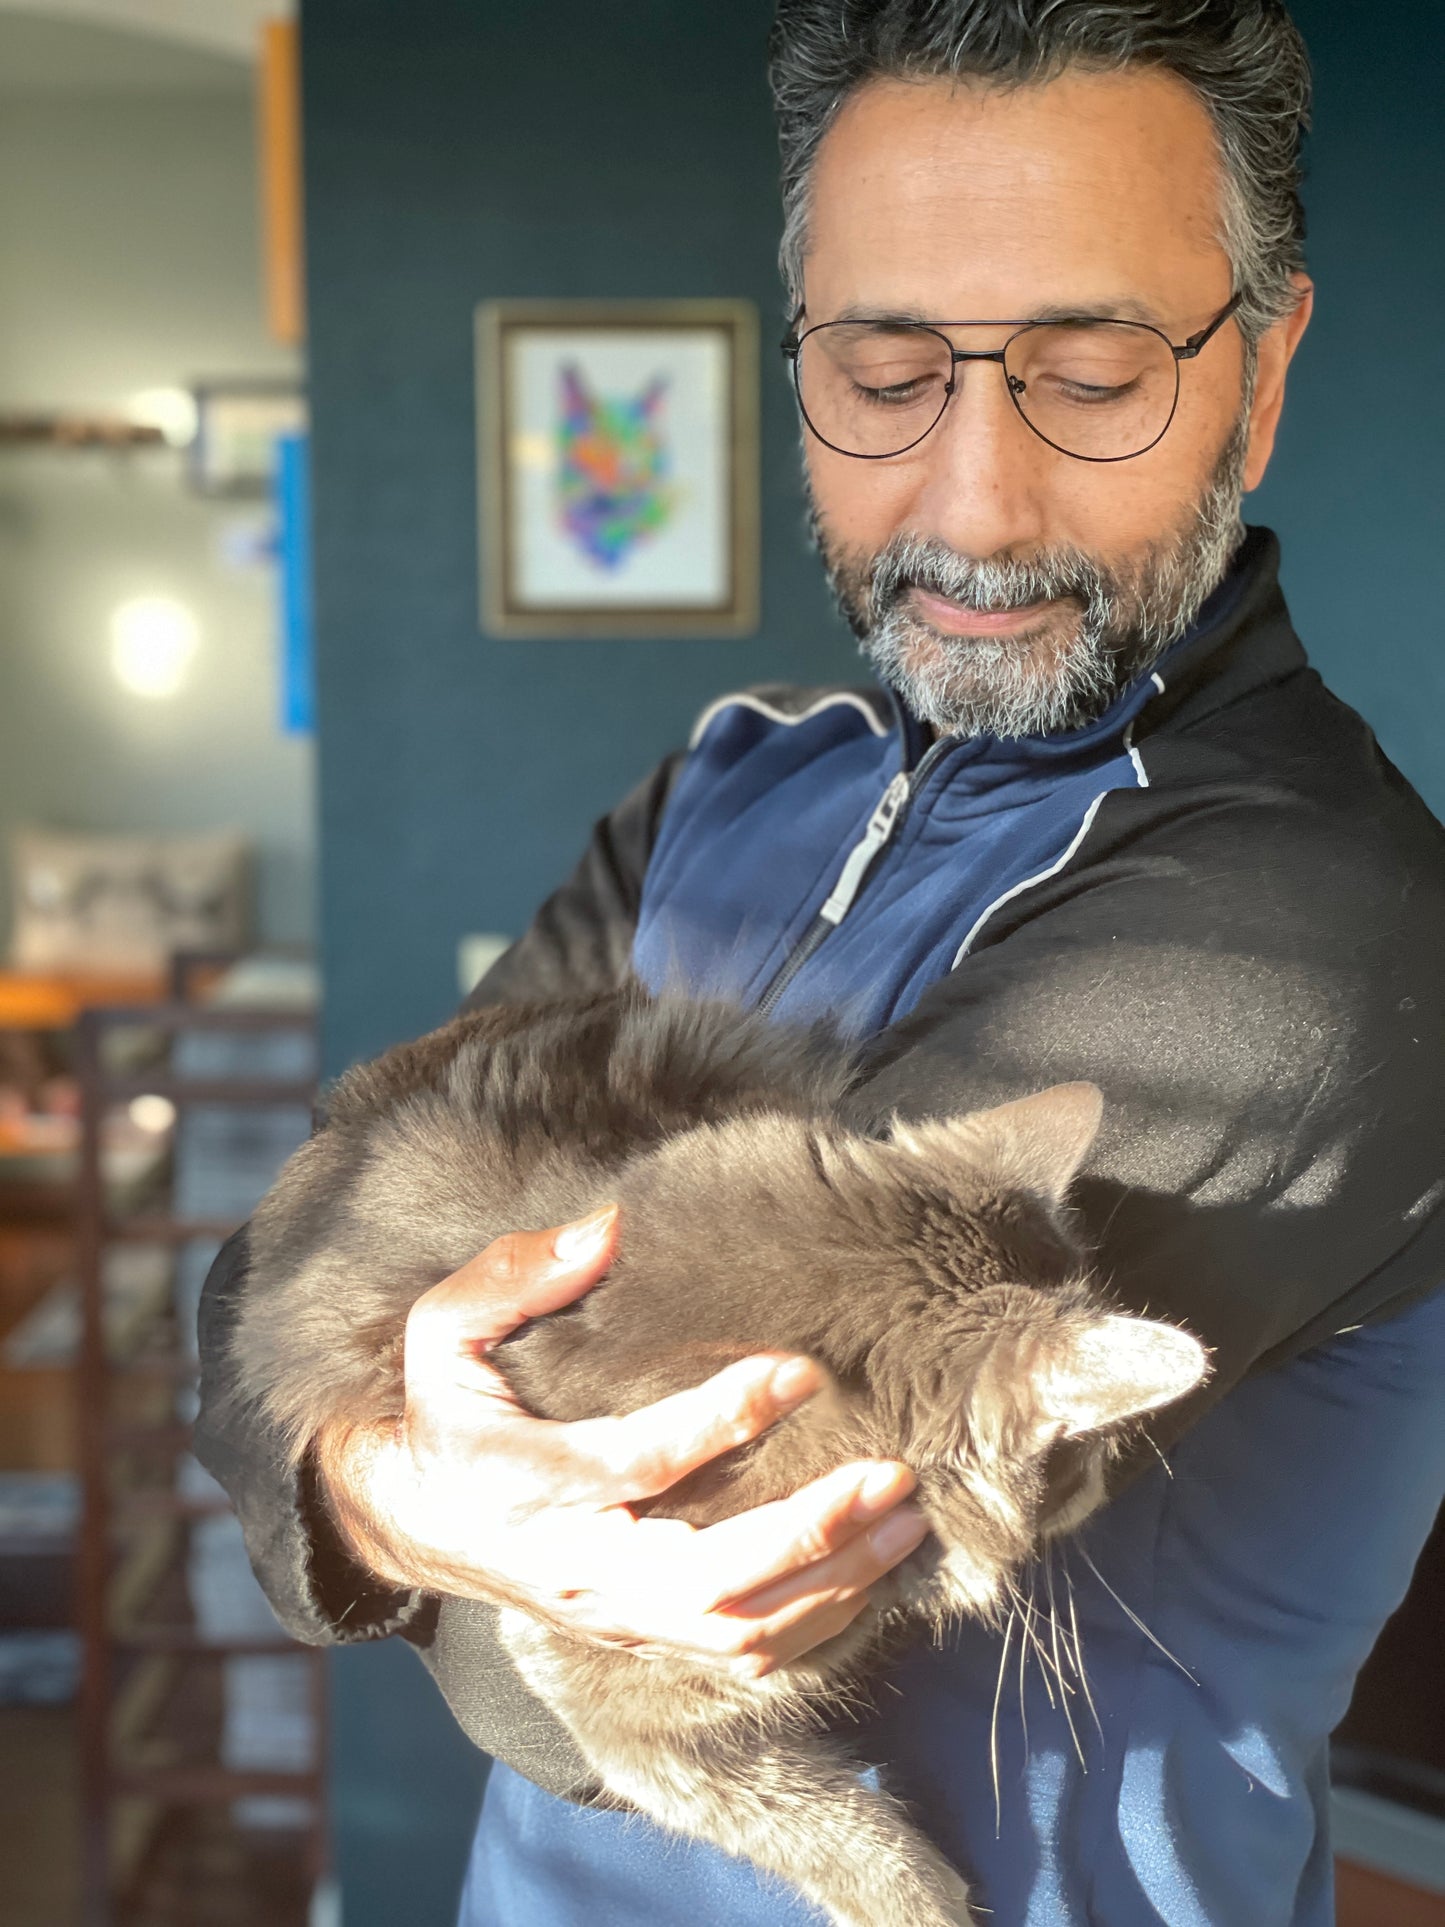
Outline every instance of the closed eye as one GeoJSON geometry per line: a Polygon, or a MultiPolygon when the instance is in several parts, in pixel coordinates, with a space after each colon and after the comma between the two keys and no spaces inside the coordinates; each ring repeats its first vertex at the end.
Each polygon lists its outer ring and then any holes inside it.
{"type": "Polygon", "coordinates": [[[1055,383],[1055,392],[1059,398],[1085,405],[1106,404],[1127,399],[1139,386],[1137,380],[1115,386],[1074,382],[1060,379],[1055,383]]]}
{"type": "Polygon", "coordinates": [[[852,384],[854,395],[861,400],[883,406],[904,404],[920,398],[933,383],[931,379],[917,379],[882,387],[870,387],[856,382],[852,384]]]}

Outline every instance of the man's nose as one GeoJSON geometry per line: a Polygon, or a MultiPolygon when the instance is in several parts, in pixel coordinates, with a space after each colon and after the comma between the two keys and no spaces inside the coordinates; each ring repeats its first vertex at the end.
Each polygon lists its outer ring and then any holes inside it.
{"type": "Polygon", "coordinates": [[[959,554],[985,557],[1044,539],[1044,483],[1052,451],[1034,435],[1020,416],[1008,392],[1002,365],[981,360],[955,363],[954,391],[937,426],[918,448],[918,487],[911,507],[913,528],[945,540],[959,554]]]}

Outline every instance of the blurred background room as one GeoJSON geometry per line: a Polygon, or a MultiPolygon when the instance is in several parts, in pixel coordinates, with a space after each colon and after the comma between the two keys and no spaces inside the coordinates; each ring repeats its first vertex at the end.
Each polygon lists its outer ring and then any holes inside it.
{"type": "MultiPolygon", "coordinates": [[[[725,690],[761,680],[841,681],[858,668],[805,538],[794,404],[779,361],[777,160],[762,68],[771,1],[303,0],[300,18],[266,0],[0,0],[0,1850],[0,1927],[450,1927],[485,1767],[398,1641],[319,1655],[286,1642],[253,1581],[221,1491],[188,1454],[196,1296],[209,1259],[308,1130],[317,1079],[441,1021],[575,859],[587,829],[725,690]],[[724,590],[690,611],[660,582],[649,606],[599,598],[559,610],[500,577],[492,534],[505,479],[487,436],[489,353],[542,302],[669,302],[680,355],[722,356],[728,383],[713,428],[728,444],[732,541],[724,590]]],[[[1282,533],[1291,610],[1312,657],[1439,815],[1445,812],[1445,654],[1441,620],[1445,391],[1438,379],[1445,16],[1434,0],[1391,0],[1388,32],[1355,0],[1295,0],[1319,83],[1307,194],[1318,299],[1269,479],[1248,513],[1282,533]]],[[[1441,1927],[1445,1920],[1445,1544],[1438,1530],[1338,1735],[1336,1825],[1341,1927],[1441,1927]]]]}

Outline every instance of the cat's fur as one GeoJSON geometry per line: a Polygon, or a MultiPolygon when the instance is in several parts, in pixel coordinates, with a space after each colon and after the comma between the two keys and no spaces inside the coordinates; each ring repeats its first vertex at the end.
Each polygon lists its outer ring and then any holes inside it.
{"type": "Polygon", "coordinates": [[[1207,1369],[1201,1347],[1176,1329],[1114,1314],[1091,1283],[1068,1221],[1064,1196],[1099,1124],[1099,1092],[1074,1084],[965,1118],[894,1126],[881,1141],[841,1127],[835,1115],[852,1076],[849,1053],[817,1034],[791,1033],[721,1006],[654,1001],[636,987],[585,1004],[485,1009],[342,1079],[325,1129],[295,1155],[252,1223],[251,1280],[234,1336],[234,1395],[260,1404],[297,1460],[325,1420],[401,1415],[403,1329],[413,1300],[505,1231],[557,1225],[614,1198],[622,1204],[621,1252],[606,1280],[573,1307],[526,1327],[491,1355],[529,1408],[555,1420],[627,1412],[760,1350],[806,1353],[827,1369],[831,1386],[752,1444],[715,1462],[654,1502],[653,1510],[703,1525],[779,1496],[854,1457],[901,1459],[914,1469],[935,1536],[877,1589],[866,1613],[827,1645],[757,1681],[588,1642],[512,1608],[503,1614],[504,1640],[531,1689],[564,1720],[608,1791],[680,1832],[710,1841],[793,1883],[841,1927],[952,1927],[970,1919],[966,1886],[886,1795],[868,1789],[821,1724],[897,1626],[938,1624],[959,1611],[988,1617],[1042,1535],[1074,1524],[1102,1497],[1104,1463],[1125,1421],[1194,1387],[1207,1369]]]}

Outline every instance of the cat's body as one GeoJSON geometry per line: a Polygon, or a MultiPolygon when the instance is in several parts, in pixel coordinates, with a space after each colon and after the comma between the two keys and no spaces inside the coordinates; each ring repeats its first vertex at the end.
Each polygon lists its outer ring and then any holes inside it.
{"type": "Polygon", "coordinates": [[[989,1616],[1042,1533],[1067,1527],[1099,1501],[1112,1427],[1193,1387],[1206,1369],[1199,1346],[1171,1328],[1115,1316],[1088,1281],[1063,1198],[1099,1122],[1093,1087],[1069,1085],[975,1117],[901,1127],[882,1141],[842,1129],[834,1116],[853,1075],[848,1053],[819,1035],[788,1033],[719,1006],[656,1003],[632,988],[584,1005],[486,1010],[350,1074],[336,1090],[327,1128],[298,1153],[252,1223],[252,1281],[235,1337],[236,1395],[262,1403],[297,1457],[327,1419],[400,1416],[405,1317],[416,1298],[504,1231],[554,1225],[616,1198],[624,1212],[620,1255],[607,1279],[572,1308],[525,1328],[491,1354],[525,1404],[544,1418],[573,1419],[632,1410],[754,1352],[805,1352],[828,1370],[831,1386],[765,1435],[668,1491],[652,1509],[702,1526],[786,1493],[848,1459],[898,1458],[912,1465],[935,1536],[879,1588],[866,1612],[829,1644],[757,1681],[585,1641],[514,1608],[503,1613],[504,1641],[532,1690],[562,1718],[610,1794],[793,1883],[842,1927],[954,1927],[968,1919],[966,1886],[885,1795],[867,1789],[821,1724],[890,1638],[961,1612],[989,1616]]]}

